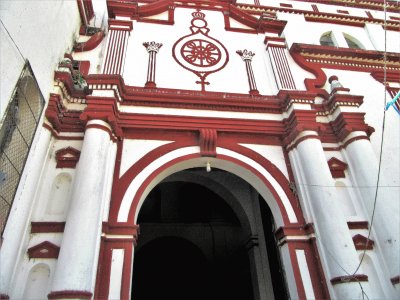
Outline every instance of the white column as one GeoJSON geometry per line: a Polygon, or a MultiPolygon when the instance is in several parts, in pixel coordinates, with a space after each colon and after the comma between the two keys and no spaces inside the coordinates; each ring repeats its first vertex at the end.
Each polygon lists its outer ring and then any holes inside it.
{"type": "MultiPolygon", "coordinates": [[[[359,261],[348,227],[343,215],[340,210],[337,195],[334,187],[334,183],[324,154],[321,142],[314,137],[311,137],[300,142],[295,149],[289,152],[290,161],[292,166],[300,167],[300,170],[295,170],[295,178],[297,185],[303,187],[300,194],[303,207],[308,206],[310,210],[311,217],[315,227],[318,244],[324,268],[327,273],[328,286],[331,286],[330,279],[337,277],[349,275],[342,268],[350,273],[355,271],[358,265],[359,261]]],[[[360,291],[358,284],[349,282],[335,285],[333,298],[342,299],[358,299],[360,291]]],[[[300,133],[299,137],[315,136],[318,134],[312,131],[308,131],[300,133]]],[[[363,271],[359,270],[358,275],[363,271]]]]}
{"type": "Polygon", "coordinates": [[[74,182],[70,209],[68,214],[53,282],[52,292],[68,291],[89,292],[93,294],[101,234],[102,220],[101,214],[106,200],[109,196],[107,192],[107,187],[113,175],[107,172],[109,165],[114,163],[115,157],[115,149],[112,144],[109,133],[111,129],[107,123],[99,120],[91,120],[87,124],[84,140],[74,182]]]}
{"type": "MultiPolygon", "coordinates": [[[[384,176],[381,171],[377,201],[375,208],[375,212],[372,230],[375,234],[373,239],[377,242],[381,250],[391,278],[400,275],[400,247],[399,243],[400,231],[400,218],[399,220],[400,210],[399,195],[393,187],[386,186],[384,176]]],[[[363,137],[363,139],[358,139],[350,143],[345,149],[349,165],[349,172],[359,188],[360,194],[362,198],[361,203],[365,208],[368,220],[370,220],[374,206],[378,172],[379,167],[377,158],[370,142],[366,137],[365,132],[354,132],[349,135],[348,139],[352,138],[363,137]]],[[[398,155],[398,153],[392,153],[389,155],[398,155]]]]}
{"type": "Polygon", "coordinates": [[[50,131],[42,127],[38,140],[34,142],[34,147],[31,151],[31,155],[28,160],[21,178],[14,202],[11,208],[6,227],[3,233],[3,241],[0,253],[0,294],[9,295],[13,276],[19,260],[23,255],[20,251],[26,251],[29,233],[30,217],[34,204],[34,197],[48,153],[51,136],[50,131]]]}

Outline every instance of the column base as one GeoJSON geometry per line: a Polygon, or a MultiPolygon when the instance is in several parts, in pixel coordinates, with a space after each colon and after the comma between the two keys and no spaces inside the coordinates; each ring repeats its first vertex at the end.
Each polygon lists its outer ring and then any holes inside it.
{"type": "Polygon", "coordinates": [[[249,93],[251,95],[259,96],[260,94],[258,90],[250,90],[249,93]]]}
{"type": "Polygon", "coordinates": [[[154,82],[149,82],[151,81],[147,82],[146,81],[145,88],[156,88],[156,83],[154,82]]]}
{"type": "Polygon", "coordinates": [[[52,293],[48,294],[48,299],[69,299],[84,300],[91,299],[92,297],[92,293],[87,291],[66,290],[65,290],[61,291],[51,292],[52,293]]]}

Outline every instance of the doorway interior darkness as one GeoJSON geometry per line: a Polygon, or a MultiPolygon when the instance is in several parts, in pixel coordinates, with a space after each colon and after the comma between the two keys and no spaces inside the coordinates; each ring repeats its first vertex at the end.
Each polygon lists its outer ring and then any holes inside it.
{"type": "Polygon", "coordinates": [[[279,262],[279,257],[272,231],[272,217],[267,205],[261,204],[258,196],[254,197],[253,188],[238,177],[221,170],[213,170],[210,174],[202,169],[190,169],[171,175],[155,187],[147,197],[140,211],[137,222],[140,226],[140,234],[138,244],[135,248],[132,289],[132,300],[174,299],[179,300],[215,299],[246,300],[260,299],[260,284],[259,279],[264,277],[256,274],[263,271],[264,267],[253,266],[257,261],[252,257],[250,248],[258,245],[253,239],[257,234],[252,233],[247,210],[257,207],[263,216],[261,225],[258,232],[267,231],[264,239],[265,256],[269,262],[275,299],[286,299],[287,295],[282,272],[279,262]],[[252,198],[257,202],[256,206],[251,205],[252,198]],[[242,196],[241,200],[236,199],[238,195],[242,196]]]}

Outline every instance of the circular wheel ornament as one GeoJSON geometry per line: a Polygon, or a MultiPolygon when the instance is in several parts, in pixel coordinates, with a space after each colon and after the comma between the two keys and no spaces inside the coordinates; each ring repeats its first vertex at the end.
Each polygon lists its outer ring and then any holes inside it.
{"type": "Polygon", "coordinates": [[[201,84],[202,91],[206,90],[204,86],[210,83],[206,81],[206,77],[210,74],[218,71],[225,67],[225,66],[229,60],[228,52],[222,43],[208,35],[210,29],[207,28],[207,23],[205,20],[205,14],[197,10],[196,12],[192,13],[193,19],[192,18],[190,29],[192,33],[181,38],[173,44],[172,54],[174,58],[181,66],[197,75],[201,79],[195,83],[201,84]]]}
{"type": "Polygon", "coordinates": [[[221,52],[216,45],[208,41],[200,39],[194,39],[196,40],[191,40],[187,42],[182,46],[181,51],[182,56],[187,62],[196,66],[205,67],[213,66],[217,64],[221,59],[221,52]]]}

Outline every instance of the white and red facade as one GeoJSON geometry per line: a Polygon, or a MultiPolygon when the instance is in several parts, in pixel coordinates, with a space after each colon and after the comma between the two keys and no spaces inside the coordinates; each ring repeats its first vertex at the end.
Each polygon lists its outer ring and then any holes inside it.
{"type": "MultiPolygon", "coordinates": [[[[400,118],[392,108],[384,113],[384,99],[390,100],[400,89],[400,19],[398,2],[388,0],[385,14],[383,2],[373,0],[351,4],[347,1],[189,1],[101,1],[77,0],[74,8],[65,11],[77,25],[62,34],[77,37],[74,45],[54,45],[60,63],[55,70],[48,66],[37,66],[38,70],[54,75],[54,84],[49,85],[46,76],[38,77],[47,105],[7,221],[0,250],[0,299],[135,299],[132,282],[136,243],[140,240],[138,217],[142,206],[151,191],[168,177],[185,170],[210,166],[241,178],[269,205],[276,227],[275,236],[282,261],[288,293],[292,299],[359,299],[363,290],[372,299],[394,299],[400,296],[400,174],[399,170],[400,118]],[[87,86],[83,89],[77,88],[72,79],[73,65],[78,66],[87,86]],[[336,46],[320,46],[320,36],[331,31],[336,46]],[[345,38],[352,39],[360,45],[357,49],[349,47],[345,38]],[[380,172],[378,191],[375,196],[378,172],[380,172]],[[99,29],[89,33],[91,26],[99,29]]],[[[232,188],[233,201],[240,209],[252,235],[258,235],[257,210],[249,205],[231,183],[224,183],[226,188],[232,188]]],[[[268,275],[257,277],[259,291],[255,299],[273,299],[268,275]]],[[[40,61],[40,56],[21,40],[22,53],[32,61],[40,61]]],[[[254,249],[253,262],[257,273],[266,254],[254,249]]],[[[56,22],[49,11],[46,22],[56,22]]],[[[6,20],[11,28],[19,23],[6,20]]]]}

